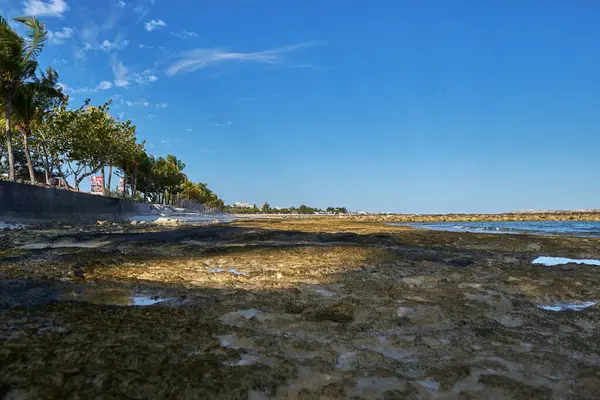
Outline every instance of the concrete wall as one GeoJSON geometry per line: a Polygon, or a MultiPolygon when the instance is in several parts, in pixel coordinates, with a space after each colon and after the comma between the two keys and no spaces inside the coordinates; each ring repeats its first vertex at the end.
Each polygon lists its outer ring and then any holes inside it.
{"type": "Polygon", "coordinates": [[[133,201],[75,192],[71,192],[66,190],[46,188],[32,185],[0,181],[0,215],[20,215],[32,217],[62,217],[101,216],[109,218],[116,218],[123,214],[144,212],[146,207],[150,211],[150,205],[141,204],[133,201]]]}

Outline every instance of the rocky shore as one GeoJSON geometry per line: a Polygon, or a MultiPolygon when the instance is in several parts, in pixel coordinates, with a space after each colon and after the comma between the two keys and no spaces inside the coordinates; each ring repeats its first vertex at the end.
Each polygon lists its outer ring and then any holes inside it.
{"type": "Polygon", "coordinates": [[[326,398],[594,399],[600,389],[600,269],[591,265],[567,264],[550,267],[531,263],[540,255],[600,260],[600,239],[423,231],[366,222],[407,222],[411,219],[378,220],[382,215],[294,220],[244,220],[208,226],[170,226],[118,224],[90,225],[51,224],[0,232],[0,394],[6,398],[213,398],[217,399],[326,398]]]}

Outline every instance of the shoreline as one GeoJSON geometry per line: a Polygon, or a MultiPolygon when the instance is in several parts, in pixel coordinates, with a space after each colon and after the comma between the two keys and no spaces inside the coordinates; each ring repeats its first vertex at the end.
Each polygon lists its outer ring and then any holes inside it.
{"type": "Polygon", "coordinates": [[[535,212],[488,214],[478,214],[480,213],[468,214],[464,213],[460,214],[365,214],[316,215],[312,214],[230,214],[234,217],[240,219],[259,219],[270,220],[287,219],[291,220],[308,219],[334,219],[361,222],[392,222],[396,223],[429,222],[524,222],[547,221],[589,221],[591,222],[600,221],[600,212],[594,211],[557,211],[555,212],[535,212]]]}

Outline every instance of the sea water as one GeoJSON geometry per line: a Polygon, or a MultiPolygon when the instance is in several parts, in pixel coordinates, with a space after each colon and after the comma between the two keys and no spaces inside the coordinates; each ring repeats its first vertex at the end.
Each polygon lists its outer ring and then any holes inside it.
{"type": "Polygon", "coordinates": [[[501,221],[493,222],[441,222],[429,223],[425,222],[421,223],[394,223],[391,225],[402,226],[409,226],[418,229],[427,229],[460,232],[489,233],[500,234],[528,234],[559,235],[585,237],[600,237],[600,221],[519,221],[515,222],[501,221]]]}

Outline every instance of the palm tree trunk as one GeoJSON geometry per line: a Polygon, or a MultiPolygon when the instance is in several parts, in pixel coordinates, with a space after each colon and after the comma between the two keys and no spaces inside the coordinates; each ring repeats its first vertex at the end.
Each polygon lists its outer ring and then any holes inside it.
{"type": "Polygon", "coordinates": [[[23,131],[23,142],[26,160],[27,162],[30,177],[30,181],[32,185],[35,185],[36,183],[35,175],[32,162],[28,144],[28,140],[30,135],[30,130],[25,130],[27,131],[23,131]]]}
{"type": "Polygon", "coordinates": [[[109,194],[111,189],[112,171],[112,165],[109,165],[108,183],[108,188],[109,194]]]}
{"type": "Polygon", "coordinates": [[[12,143],[11,120],[11,115],[12,95],[8,94],[5,101],[5,129],[7,148],[9,167],[9,180],[13,182],[15,181],[15,165],[14,152],[12,143]]]}

